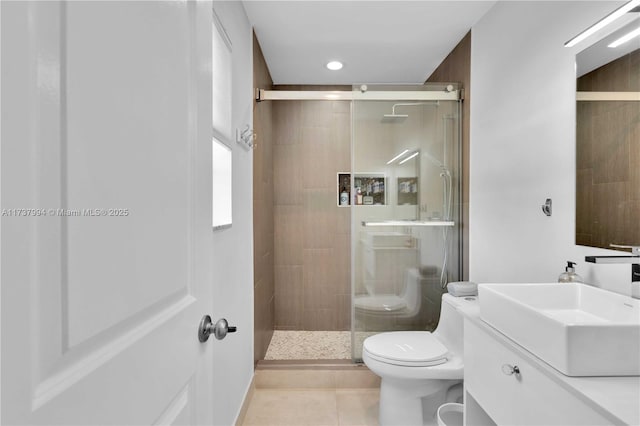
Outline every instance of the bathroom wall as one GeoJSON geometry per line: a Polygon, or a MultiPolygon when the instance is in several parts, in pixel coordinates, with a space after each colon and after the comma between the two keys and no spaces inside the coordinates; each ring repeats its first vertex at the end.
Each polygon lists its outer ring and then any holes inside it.
{"type": "MultiPolygon", "coordinates": [[[[275,328],[295,330],[350,330],[350,207],[337,207],[337,173],[350,171],[350,103],[345,101],[272,101],[274,128],[273,176],[274,182],[274,254],[275,276],[275,328]]],[[[320,87],[276,86],[288,90],[351,90],[351,87],[320,87]]]]}
{"type": "MultiPolygon", "coordinates": [[[[253,126],[257,137],[253,160],[253,188],[254,254],[253,262],[254,270],[254,322],[255,326],[254,345],[254,362],[264,358],[273,333],[275,312],[274,261],[274,208],[273,204],[274,196],[273,173],[273,102],[257,102],[253,100],[253,126]]],[[[269,71],[257,39],[254,32],[253,37],[253,84],[255,88],[270,89],[273,84],[269,71]]]]}
{"type": "Polygon", "coordinates": [[[591,42],[583,42],[573,48],[565,48],[562,44],[625,2],[618,1],[550,2],[498,2],[472,29],[471,78],[473,85],[470,131],[470,279],[479,282],[554,282],[563,270],[564,260],[578,261],[577,271],[587,282],[619,293],[630,294],[630,269],[628,265],[597,265],[584,263],[584,256],[612,253],[608,250],[576,246],[574,242],[576,193],[575,94],[576,87],[575,54],[591,42]],[[548,197],[553,199],[553,216],[546,217],[540,207],[548,197]]]}
{"type": "MultiPolygon", "coordinates": [[[[224,341],[210,341],[206,344],[216,345],[212,357],[214,393],[211,403],[217,424],[222,425],[234,424],[253,376],[253,271],[251,267],[253,250],[252,183],[252,153],[234,142],[232,146],[233,224],[230,228],[212,232],[214,288],[213,311],[209,313],[215,319],[223,317],[237,327],[237,333],[229,335],[224,341]]],[[[233,44],[232,57],[232,128],[243,128],[252,121],[252,39],[251,28],[241,3],[233,1],[225,2],[215,1],[214,7],[233,44]]]]}
{"type": "Polygon", "coordinates": [[[460,82],[464,91],[464,100],[462,104],[461,142],[462,156],[461,173],[461,201],[462,221],[461,225],[462,245],[462,275],[461,279],[467,280],[469,275],[469,172],[470,144],[469,130],[470,122],[471,88],[470,82],[471,72],[471,32],[468,32],[425,82],[460,82]]]}

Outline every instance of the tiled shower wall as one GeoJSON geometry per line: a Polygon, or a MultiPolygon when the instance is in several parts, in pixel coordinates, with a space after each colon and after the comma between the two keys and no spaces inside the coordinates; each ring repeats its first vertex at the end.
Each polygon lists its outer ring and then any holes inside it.
{"type": "Polygon", "coordinates": [[[461,259],[462,263],[462,280],[468,280],[469,274],[469,170],[470,148],[470,134],[469,130],[471,91],[470,81],[471,67],[471,32],[468,32],[465,36],[431,75],[426,82],[460,82],[464,91],[464,99],[462,103],[461,134],[462,151],[461,186],[461,206],[462,220],[461,227],[462,249],[461,259]]]}
{"type": "MultiPolygon", "coordinates": [[[[264,358],[273,333],[274,321],[274,274],[273,261],[274,257],[273,174],[273,104],[269,102],[258,103],[254,102],[254,130],[257,135],[256,146],[253,151],[254,259],[254,363],[264,358]]],[[[257,39],[254,34],[253,42],[254,74],[254,87],[268,89],[272,87],[272,80],[257,39]]]]}
{"type": "MultiPolygon", "coordinates": [[[[272,101],[274,133],[273,171],[274,187],[274,255],[275,289],[275,328],[285,330],[350,330],[350,207],[339,207],[337,203],[336,180],[338,172],[348,172],[350,168],[350,101],[272,101]]],[[[290,90],[350,90],[350,87],[280,87],[275,87],[290,90]]]]}

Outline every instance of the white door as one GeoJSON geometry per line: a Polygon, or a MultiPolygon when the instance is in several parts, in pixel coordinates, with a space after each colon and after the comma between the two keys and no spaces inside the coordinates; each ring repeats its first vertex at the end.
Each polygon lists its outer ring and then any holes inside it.
{"type": "Polygon", "coordinates": [[[211,5],[204,2],[149,2],[1,2],[2,77],[1,224],[2,331],[1,336],[2,424],[184,424],[211,423],[210,403],[211,387],[211,356],[215,338],[200,344],[196,330],[202,315],[211,313],[211,103],[211,5]]]}

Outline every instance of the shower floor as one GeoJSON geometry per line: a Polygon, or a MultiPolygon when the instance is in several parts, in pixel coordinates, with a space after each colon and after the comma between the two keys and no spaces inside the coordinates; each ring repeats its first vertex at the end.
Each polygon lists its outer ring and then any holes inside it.
{"type": "MultiPolygon", "coordinates": [[[[265,356],[265,360],[329,360],[352,359],[351,344],[351,331],[303,331],[275,330],[267,351],[265,356]]],[[[356,343],[360,349],[363,342],[366,337],[377,333],[373,332],[356,332],[356,343]]],[[[362,350],[357,350],[357,356],[360,356],[362,350]]]]}
{"type": "Polygon", "coordinates": [[[275,330],[266,354],[264,360],[297,360],[320,359],[351,359],[351,339],[349,331],[303,331],[275,330]]]}

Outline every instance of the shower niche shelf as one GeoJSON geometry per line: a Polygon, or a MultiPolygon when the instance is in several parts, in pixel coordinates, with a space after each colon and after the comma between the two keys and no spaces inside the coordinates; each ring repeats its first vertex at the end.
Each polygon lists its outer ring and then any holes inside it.
{"type": "Polygon", "coordinates": [[[367,227],[395,226],[410,227],[453,227],[456,223],[452,221],[431,221],[409,220],[385,220],[383,221],[361,221],[362,226],[367,227]]]}
{"type": "Polygon", "coordinates": [[[354,183],[354,196],[353,205],[386,205],[386,176],[382,173],[354,173],[353,181],[354,183]],[[360,190],[360,194],[358,194],[358,189],[360,190]]]}

